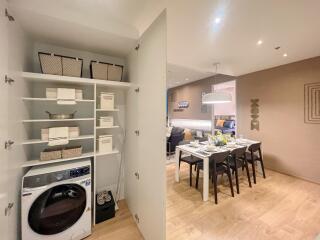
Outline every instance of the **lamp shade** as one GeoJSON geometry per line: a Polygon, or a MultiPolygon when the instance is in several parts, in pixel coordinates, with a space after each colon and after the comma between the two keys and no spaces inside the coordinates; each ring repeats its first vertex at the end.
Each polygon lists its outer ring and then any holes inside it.
{"type": "Polygon", "coordinates": [[[224,103],[231,102],[232,100],[232,95],[226,92],[213,92],[211,93],[210,93],[203,95],[202,99],[202,103],[205,104],[209,104],[224,103]]]}

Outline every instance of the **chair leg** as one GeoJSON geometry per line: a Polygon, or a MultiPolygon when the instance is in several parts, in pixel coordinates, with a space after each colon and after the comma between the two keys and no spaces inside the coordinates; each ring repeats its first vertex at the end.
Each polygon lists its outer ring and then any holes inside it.
{"type": "Polygon", "coordinates": [[[232,181],[230,170],[231,169],[227,169],[227,173],[230,187],[231,191],[232,198],[233,196],[234,198],[234,193],[232,181]]]}
{"type": "Polygon", "coordinates": [[[255,165],[255,161],[252,161],[252,168],[253,174],[254,184],[256,184],[256,178],[255,165]]]}
{"type": "Polygon", "coordinates": [[[199,168],[197,168],[196,181],[196,187],[195,185],[196,189],[198,189],[199,176],[199,172],[200,172],[199,168]]]}
{"type": "Polygon", "coordinates": [[[263,160],[261,159],[260,161],[263,175],[263,178],[266,178],[264,166],[263,160]]]}
{"type": "Polygon", "coordinates": [[[214,181],[213,184],[214,190],[215,204],[218,204],[217,189],[217,174],[216,169],[216,165],[214,162],[213,167],[213,171],[212,173],[214,181]]]}
{"type": "Polygon", "coordinates": [[[189,170],[189,176],[190,174],[189,179],[190,183],[190,187],[192,187],[192,166],[190,163],[189,170]]]}
{"type": "Polygon", "coordinates": [[[236,181],[236,186],[237,194],[241,193],[240,192],[239,187],[239,182],[238,169],[234,169],[235,173],[236,181]]]}
{"type": "Polygon", "coordinates": [[[248,165],[248,163],[245,159],[244,161],[244,165],[246,169],[248,180],[249,186],[251,189],[252,186],[250,176],[248,165]]]}

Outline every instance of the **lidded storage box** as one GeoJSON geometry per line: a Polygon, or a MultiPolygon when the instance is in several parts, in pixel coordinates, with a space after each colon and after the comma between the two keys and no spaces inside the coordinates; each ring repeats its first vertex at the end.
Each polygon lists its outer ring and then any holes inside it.
{"type": "Polygon", "coordinates": [[[114,93],[110,93],[102,92],[100,94],[100,108],[106,110],[113,110],[114,108],[114,93]]]}
{"type": "MultiPolygon", "coordinates": [[[[48,98],[57,99],[57,88],[46,88],[46,98],[48,98]]],[[[81,89],[75,89],[76,100],[83,100],[83,90],[81,89]]]]}
{"type": "Polygon", "coordinates": [[[38,54],[42,73],[48,74],[59,75],[75,77],[81,77],[82,75],[82,71],[83,59],[65,56],[58,55],[51,53],[52,54],[48,53],[39,52],[38,54]]]}
{"type": "Polygon", "coordinates": [[[112,135],[100,135],[98,138],[98,151],[101,153],[105,153],[112,152],[112,135]]]}
{"type": "MultiPolygon", "coordinates": [[[[80,131],[79,127],[75,126],[76,127],[69,127],[69,138],[75,138],[80,136],[80,131]]],[[[41,140],[44,141],[48,141],[49,139],[49,129],[47,128],[43,128],[45,129],[41,129],[41,140]]]]}
{"type": "Polygon", "coordinates": [[[102,127],[110,127],[114,126],[114,121],[113,116],[102,116],[104,117],[100,117],[99,120],[100,121],[99,126],[102,127]]]}

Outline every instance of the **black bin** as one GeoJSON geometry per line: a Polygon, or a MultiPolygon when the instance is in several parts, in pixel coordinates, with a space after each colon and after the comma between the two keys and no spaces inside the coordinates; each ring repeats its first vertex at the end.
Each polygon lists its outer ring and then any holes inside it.
{"type": "Polygon", "coordinates": [[[111,199],[110,201],[105,203],[102,205],[98,205],[96,201],[96,223],[99,223],[105,221],[114,217],[115,215],[115,204],[114,199],[112,195],[111,191],[108,191],[108,193],[111,197],[111,199]]]}

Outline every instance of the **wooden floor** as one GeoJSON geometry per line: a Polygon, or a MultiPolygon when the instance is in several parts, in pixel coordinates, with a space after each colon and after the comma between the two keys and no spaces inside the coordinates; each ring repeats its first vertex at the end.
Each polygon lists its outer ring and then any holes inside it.
{"type": "Polygon", "coordinates": [[[93,234],[89,237],[85,240],[142,240],[143,238],[138,229],[133,219],[131,214],[128,209],[125,201],[119,201],[119,209],[116,214],[116,217],[112,219],[96,225],[94,228],[93,234]]]}
{"type": "Polygon", "coordinates": [[[182,168],[183,173],[181,175],[182,180],[179,184],[174,182],[174,165],[168,165],[167,170],[167,240],[286,240],[315,240],[320,232],[320,185],[315,184],[281,174],[271,171],[267,171],[267,178],[258,177],[257,183],[253,188],[249,188],[244,173],[241,177],[240,194],[232,198],[228,186],[228,181],[225,180],[223,186],[219,185],[219,192],[218,196],[219,204],[215,206],[212,196],[212,187],[210,184],[210,201],[203,203],[201,197],[201,188],[198,192],[194,187],[189,187],[189,183],[188,168],[184,165],[182,168]]]}
{"type": "MultiPolygon", "coordinates": [[[[188,168],[182,164],[181,183],[174,183],[174,165],[167,165],[167,240],[297,240],[315,240],[320,232],[320,185],[315,184],[267,170],[267,180],[258,175],[257,183],[252,189],[248,187],[245,175],[241,176],[240,194],[232,198],[226,180],[219,184],[218,205],[214,204],[212,196],[212,188],[210,184],[210,201],[203,203],[201,196],[201,180],[199,190],[189,187],[188,179],[188,168]]],[[[143,239],[136,226],[131,215],[126,206],[122,200],[116,218],[95,226],[93,234],[86,240],[138,240],[143,239]]]]}

